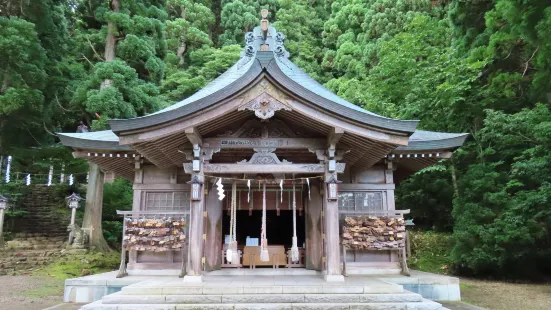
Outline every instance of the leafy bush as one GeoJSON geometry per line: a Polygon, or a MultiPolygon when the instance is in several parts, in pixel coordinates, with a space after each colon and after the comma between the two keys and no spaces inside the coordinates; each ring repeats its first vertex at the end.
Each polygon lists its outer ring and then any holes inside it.
{"type": "Polygon", "coordinates": [[[453,245],[453,238],[451,234],[447,233],[440,233],[429,231],[409,231],[409,235],[411,244],[412,257],[409,258],[408,263],[411,268],[426,272],[439,273],[449,273],[452,262],[450,255],[450,251],[453,245]]]}

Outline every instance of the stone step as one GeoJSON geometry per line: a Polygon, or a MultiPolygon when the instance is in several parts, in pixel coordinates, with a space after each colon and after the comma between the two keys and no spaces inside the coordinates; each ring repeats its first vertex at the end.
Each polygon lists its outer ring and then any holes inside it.
{"type": "Polygon", "coordinates": [[[409,302],[397,303],[393,302],[383,303],[271,303],[273,304],[264,303],[260,304],[256,303],[250,303],[234,304],[228,303],[224,304],[216,303],[190,304],[149,304],[145,306],[142,304],[126,304],[122,305],[108,304],[104,304],[101,300],[84,306],[80,309],[85,310],[124,310],[137,309],[160,310],[211,310],[215,309],[224,310],[257,310],[261,309],[280,310],[449,310],[438,303],[424,299],[420,302],[409,302]]]}
{"type": "Polygon", "coordinates": [[[228,286],[192,286],[188,285],[184,286],[152,286],[132,285],[123,287],[120,293],[123,295],[186,295],[190,294],[203,295],[252,294],[379,294],[404,293],[403,286],[390,283],[382,283],[384,284],[363,285],[350,285],[346,286],[334,285],[271,285],[246,285],[240,286],[236,285],[228,286]]]}
{"type": "Polygon", "coordinates": [[[400,302],[421,302],[423,299],[421,295],[409,292],[395,294],[249,294],[207,295],[125,295],[118,293],[111,294],[103,297],[102,304],[127,304],[131,303],[152,304],[193,304],[210,303],[214,304],[219,303],[227,304],[250,303],[352,303],[377,303],[400,302]]]}

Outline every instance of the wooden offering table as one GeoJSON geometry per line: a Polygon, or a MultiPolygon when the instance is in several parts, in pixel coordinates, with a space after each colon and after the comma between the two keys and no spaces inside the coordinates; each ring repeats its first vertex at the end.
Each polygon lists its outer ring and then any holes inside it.
{"type": "Polygon", "coordinates": [[[286,257],[285,249],[283,245],[269,245],[268,249],[270,260],[266,262],[260,260],[260,246],[245,246],[243,250],[243,265],[248,266],[253,269],[257,266],[271,266],[274,268],[279,268],[279,266],[287,264],[286,257]]]}

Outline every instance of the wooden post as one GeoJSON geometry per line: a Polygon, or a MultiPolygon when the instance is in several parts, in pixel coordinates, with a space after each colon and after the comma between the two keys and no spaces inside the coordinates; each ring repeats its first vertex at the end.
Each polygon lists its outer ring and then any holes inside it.
{"type": "Polygon", "coordinates": [[[0,248],[3,248],[4,246],[3,228],[4,218],[4,209],[2,208],[0,208],[0,248]]]}
{"type": "MultiPolygon", "coordinates": [[[[204,201],[205,197],[204,192],[204,186],[201,186],[200,194],[201,200],[192,200],[190,209],[191,213],[189,223],[190,227],[189,238],[189,260],[187,274],[184,278],[184,282],[202,282],[202,270],[203,238],[203,223],[204,201]]],[[[200,175],[196,176],[203,181],[204,177],[200,175]]]]}
{"type": "MultiPolygon", "coordinates": [[[[325,225],[325,233],[326,255],[327,268],[325,276],[325,280],[329,282],[338,282],[345,281],[341,271],[340,260],[340,247],[339,224],[338,200],[328,200],[328,195],[326,187],[323,199],[325,215],[324,217],[325,225]]],[[[336,177],[336,174],[325,172],[325,181],[328,182],[331,178],[336,177]]],[[[323,185],[327,187],[326,184],[323,185]]]]}
{"type": "Polygon", "coordinates": [[[306,269],[316,270],[321,271],[323,267],[322,262],[323,251],[322,228],[323,223],[321,214],[322,212],[322,200],[323,198],[320,194],[319,186],[316,182],[311,185],[311,201],[307,201],[308,205],[306,212],[306,255],[305,259],[306,269]]]}
{"type": "MultiPolygon", "coordinates": [[[[205,230],[206,234],[206,242],[205,255],[206,259],[205,270],[210,271],[220,269],[221,265],[223,262],[220,253],[222,250],[222,222],[223,206],[222,201],[218,200],[217,192],[213,187],[208,191],[206,209],[207,213],[207,218],[205,230]]],[[[209,182],[206,182],[204,186],[208,186],[209,182]]]]}

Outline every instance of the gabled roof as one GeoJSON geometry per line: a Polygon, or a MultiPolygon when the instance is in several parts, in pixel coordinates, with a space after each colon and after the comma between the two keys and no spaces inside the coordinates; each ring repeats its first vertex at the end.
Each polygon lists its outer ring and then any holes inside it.
{"type": "Polygon", "coordinates": [[[394,120],[368,111],[349,102],[333,93],[315,80],[288,59],[289,55],[284,46],[284,35],[276,31],[275,27],[269,27],[268,36],[264,40],[259,26],[252,31],[246,34],[246,46],[238,62],[213,81],[193,95],[164,109],[152,114],[137,118],[110,120],[112,130],[117,133],[125,131],[138,130],[173,121],[200,111],[236,94],[248,86],[262,74],[266,74],[293,94],[316,106],[322,110],[370,127],[374,127],[409,134],[413,133],[419,121],[413,120],[394,120]]]}

